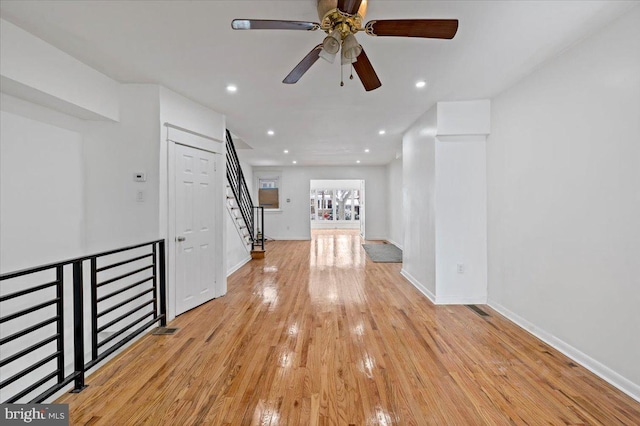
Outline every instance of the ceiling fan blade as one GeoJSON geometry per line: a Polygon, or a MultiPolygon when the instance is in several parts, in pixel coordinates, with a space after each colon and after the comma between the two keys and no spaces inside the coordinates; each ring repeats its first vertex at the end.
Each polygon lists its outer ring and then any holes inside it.
{"type": "Polygon", "coordinates": [[[303,30],[312,31],[316,30],[321,26],[317,23],[313,22],[297,21],[275,20],[247,19],[234,19],[231,24],[231,25],[234,30],[250,30],[265,29],[288,30],[303,30]]]}
{"type": "Polygon", "coordinates": [[[458,27],[458,20],[454,19],[407,19],[405,20],[373,20],[367,23],[365,29],[367,34],[375,36],[417,37],[425,38],[452,39],[456,34],[458,27]]]}
{"type": "Polygon", "coordinates": [[[362,50],[361,54],[357,57],[357,61],[353,65],[354,68],[364,86],[366,91],[374,90],[380,87],[381,83],[375,71],[364,50],[362,50]]]}
{"type": "Polygon", "coordinates": [[[362,2],[362,0],[339,0],[338,3],[338,9],[348,14],[353,15],[357,13],[359,9],[362,2]]]}
{"type": "Polygon", "coordinates": [[[322,50],[322,44],[319,44],[306,55],[298,65],[287,75],[283,81],[283,83],[288,84],[295,84],[308,70],[319,58],[320,51],[322,50]]]}

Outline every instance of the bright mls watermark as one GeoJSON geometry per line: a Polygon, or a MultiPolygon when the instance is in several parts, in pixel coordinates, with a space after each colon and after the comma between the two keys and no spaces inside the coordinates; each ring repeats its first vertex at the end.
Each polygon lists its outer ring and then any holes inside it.
{"type": "Polygon", "coordinates": [[[0,424],[5,425],[22,425],[26,424],[46,426],[69,426],[69,409],[68,404],[0,404],[0,424]]]}

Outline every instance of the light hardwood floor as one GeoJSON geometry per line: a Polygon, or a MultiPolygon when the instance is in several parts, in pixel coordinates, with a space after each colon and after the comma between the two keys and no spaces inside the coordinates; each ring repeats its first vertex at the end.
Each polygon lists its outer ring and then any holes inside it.
{"type": "Polygon", "coordinates": [[[213,425],[226,424],[299,425],[332,424],[355,425],[454,425],[569,424],[640,425],[640,404],[488,308],[480,307],[490,315],[484,317],[464,306],[435,306],[400,276],[400,264],[371,263],[363,251],[360,238],[352,232],[319,231],[311,241],[280,241],[267,244],[267,259],[252,261],[229,278],[228,294],[178,317],[170,326],[181,328],[174,336],[147,336],[87,379],[88,388],[79,394],[66,394],[57,401],[70,404],[71,424],[135,425],[213,425]]]}

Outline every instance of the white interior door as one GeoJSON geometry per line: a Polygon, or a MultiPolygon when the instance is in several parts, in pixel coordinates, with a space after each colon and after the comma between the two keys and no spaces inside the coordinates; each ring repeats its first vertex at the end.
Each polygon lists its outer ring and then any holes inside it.
{"type": "Polygon", "coordinates": [[[176,316],[218,296],[216,292],[215,247],[214,240],[215,236],[214,227],[216,222],[215,195],[215,154],[187,146],[175,144],[175,233],[176,237],[175,254],[176,316]]]}

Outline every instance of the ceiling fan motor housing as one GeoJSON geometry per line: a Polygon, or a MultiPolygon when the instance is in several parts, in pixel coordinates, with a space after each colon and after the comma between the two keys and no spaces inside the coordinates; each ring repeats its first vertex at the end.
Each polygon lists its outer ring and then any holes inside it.
{"type": "Polygon", "coordinates": [[[361,7],[356,14],[352,15],[346,13],[338,9],[338,0],[318,0],[318,14],[321,21],[320,28],[329,34],[335,30],[339,30],[343,40],[350,34],[354,34],[363,29],[363,16],[360,12],[366,9],[366,2],[363,0],[361,7]]]}

